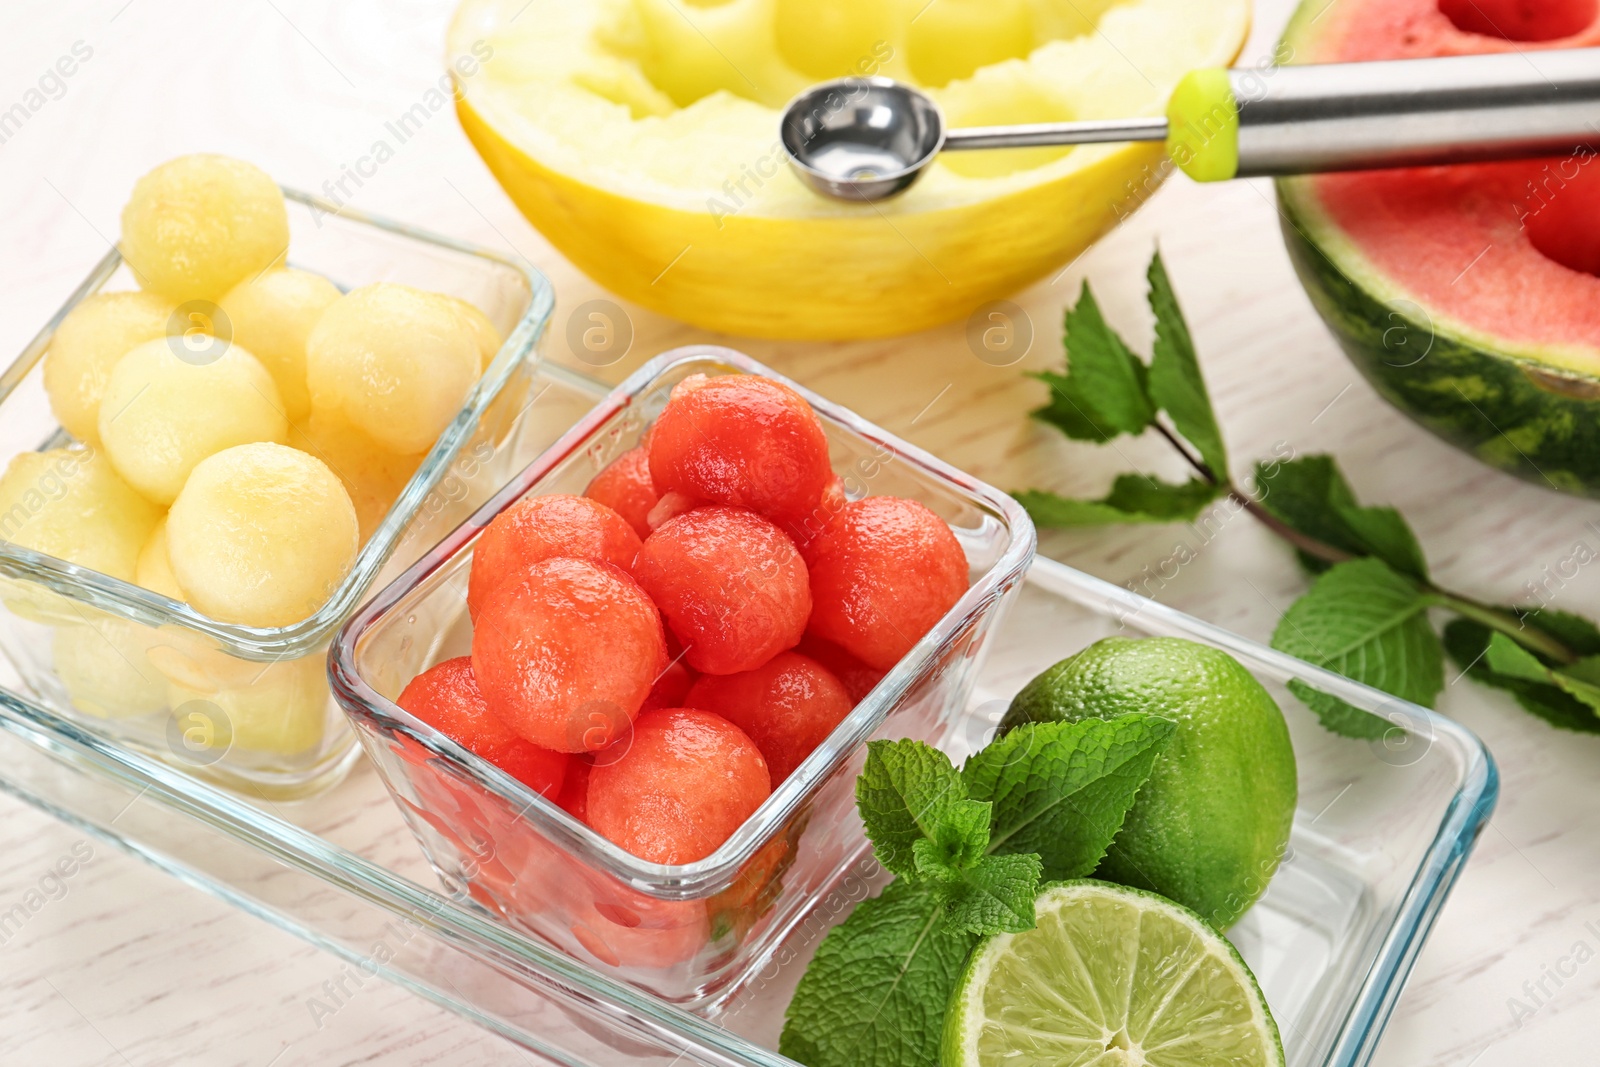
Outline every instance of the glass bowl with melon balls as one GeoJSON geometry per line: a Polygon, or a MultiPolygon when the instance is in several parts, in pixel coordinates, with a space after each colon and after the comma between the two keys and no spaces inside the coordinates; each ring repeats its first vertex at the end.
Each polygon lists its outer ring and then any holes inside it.
{"type": "Polygon", "coordinates": [[[914,738],[939,746],[952,740],[991,635],[1034,553],[1034,528],[1012,499],[729,349],[699,346],[671,351],[646,364],[443,541],[354,614],[335,641],[329,667],[334,691],[442,882],[510,924],[671,1002],[711,1012],[757,976],[810,906],[830,891],[859,900],[875,866],[856,811],[855,784],[871,737],[914,738]]]}
{"type": "Polygon", "coordinates": [[[137,180],[122,215],[120,239],[0,379],[0,648],[31,693],[71,720],[241,792],[273,799],[303,796],[338,781],[361,751],[326,687],[326,650],[333,632],[381,576],[400,572],[590,407],[604,389],[565,383],[529,409],[545,386],[534,349],[554,302],[548,284],[527,265],[288,191],[250,163],[219,156],[186,156],[164,163],[137,180]]]}

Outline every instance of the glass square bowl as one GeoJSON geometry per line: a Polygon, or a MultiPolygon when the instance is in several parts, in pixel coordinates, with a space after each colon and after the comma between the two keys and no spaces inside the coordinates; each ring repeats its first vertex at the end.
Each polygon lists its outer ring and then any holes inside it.
{"type": "MultiPolygon", "coordinates": [[[[775,1050],[791,994],[821,938],[882,881],[870,856],[814,895],[757,977],[707,1013],[670,1004],[491,915],[466,892],[441,886],[384,785],[364,766],[334,789],[294,805],[263,806],[244,801],[69,721],[37,702],[0,690],[0,789],[337,956],[355,973],[386,978],[529,1050],[532,1061],[574,1067],[798,1067],[775,1050]]],[[[1290,1067],[1364,1067],[1372,1060],[1403,987],[1496,801],[1497,775],[1493,760],[1473,733],[1448,718],[1377,692],[1051,560],[1038,559],[999,623],[948,753],[958,762],[985,741],[1017,688],[1060,659],[1105,636],[1172,635],[1224,649],[1266,686],[1285,713],[1297,758],[1299,797],[1288,852],[1265,894],[1228,934],[1253,969],[1277,1021],[1290,1067]],[[1390,722],[1385,738],[1371,742],[1332,735],[1289,691],[1298,680],[1390,722]]]]}
{"type": "MultiPolygon", "coordinates": [[[[361,751],[326,686],[325,653],[332,635],[384,571],[407,565],[549,442],[544,410],[527,419],[539,371],[535,347],[553,309],[552,289],[531,266],[285,189],[291,226],[290,265],[325,276],[342,290],[384,280],[459,296],[482,309],[506,340],[464,403],[367,538],[348,573],[317,612],[294,625],[266,628],[218,622],[173,599],[0,539],[0,648],[34,695],[86,725],[234,789],[273,799],[302,796],[337,781],[361,751]]],[[[136,288],[131,272],[113,248],[0,378],[0,459],[74,443],[53,417],[43,386],[43,358],[61,320],[91,293],[136,288]]],[[[580,412],[569,407],[560,428],[580,412]]]]}
{"type": "Polygon", "coordinates": [[[822,890],[859,861],[868,849],[854,805],[854,785],[869,737],[913,737],[941,746],[956,733],[991,632],[1034,555],[1034,528],[1012,499],[794,384],[816,410],[828,435],[832,464],[851,498],[888,494],[919,500],[949,523],[967,556],[972,581],[965,595],[720,849],[702,860],[682,865],[651,864],[622,850],[497,768],[475,757],[392,702],[415,674],[471,648],[465,596],[474,540],[497,515],[527,495],[582,492],[595,473],[637,442],[678,381],[696,373],[777,375],[736,351],[698,346],[669,352],[646,364],[444,541],[354,615],[335,641],[330,668],[335,696],[351,713],[363,742],[444,884],[594,967],[672,1002],[707,1010],[734,993],[761,965],[822,890]]]}

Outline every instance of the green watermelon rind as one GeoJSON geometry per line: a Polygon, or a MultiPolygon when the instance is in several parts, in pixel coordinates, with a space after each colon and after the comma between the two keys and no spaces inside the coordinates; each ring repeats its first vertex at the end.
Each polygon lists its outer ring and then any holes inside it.
{"type": "Polygon", "coordinates": [[[1485,342],[1434,318],[1425,307],[1360,276],[1367,272],[1346,266],[1338,248],[1343,238],[1327,233],[1319,211],[1305,203],[1308,178],[1278,179],[1281,224],[1293,267],[1315,307],[1355,366],[1383,397],[1422,426],[1489,465],[1541,485],[1580,495],[1600,497],[1600,380],[1485,342]]]}

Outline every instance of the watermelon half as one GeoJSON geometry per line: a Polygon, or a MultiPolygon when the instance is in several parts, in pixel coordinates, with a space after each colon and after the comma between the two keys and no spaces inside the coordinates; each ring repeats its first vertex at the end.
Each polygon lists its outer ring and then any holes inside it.
{"type": "MultiPolygon", "coordinates": [[[[1283,228],[1293,263],[1314,304],[1358,368],[1389,401],[1433,432],[1496,467],[1563,491],[1600,497],[1600,154],[1584,151],[1569,156],[1511,162],[1308,176],[1278,180],[1283,228]]],[[[1283,40],[1292,63],[1338,62],[1600,45],[1600,0],[1308,0],[1297,13],[1283,40]]]]}

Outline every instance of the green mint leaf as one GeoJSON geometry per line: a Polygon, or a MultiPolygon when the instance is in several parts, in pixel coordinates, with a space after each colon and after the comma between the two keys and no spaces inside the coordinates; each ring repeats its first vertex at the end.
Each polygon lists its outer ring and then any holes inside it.
{"type": "Polygon", "coordinates": [[[987,855],[975,866],[962,872],[959,878],[948,883],[946,889],[946,923],[950,930],[979,935],[1021,932],[1035,927],[1035,904],[1041,879],[1042,863],[1037,855],[1029,854],[987,855]]]}
{"type": "Polygon", "coordinates": [[[1600,718],[1586,705],[1551,682],[1535,682],[1500,674],[1489,665],[1488,654],[1492,638],[1499,635],[1482,624],[1472,620],[1457,617],[1444,627],[1444,644],[1451,658],[1466,675],[1477,682],[1509,692],[1524,709],[1555,727],[1579,732],[1600,733],[1600,718]]]}
{"type": "Polygon", "coordinates": [[[952,882],[960,878],[964,866],[949,854],[948,850],[925,837],[912,843],[912,851],[915,872],[918,877],[935,882],[952,882]]]}
{"type": "Polygon", "coordinates": [[[870,741],[864,767],[856,785],[858,808],[880,863],[899,876],[917,874],[912,845],[921,838],[936,841],[955,852],[962,851],[952,843],[952,834],[980,822],[986,835],[988,818],[986,805],[980,817],[962,807],[967,804],[966,786],[946,754],[919,741],[870,741]]]}
{"type": "Polygon", "coordinates": [[[1341,699],[1317,689],[1297,679],[1292,679],[1286,684],[1291,693],[1317,715],[1323,726],[1331,732],[1349,738],[1372,740],[1382,739],[1391,727],[1390,723],[1380,716],[1356,707],[1341,699]]]}
{"type": "Polygon", "coordinates": [[[1228,460],[1223,440],[1200,368],[1190,332],[1158,251],[1148,269],[1148,300],[1155,317],[1155,339],[1149,373],[1149,395],[1155,405],[1167,413],[1177,431],[1197,449],[1204,463],[1219,480],[1227,480],[1228,460]]]}
{"type": "Polygon", "coordinates": [[[1567,667],[1551,667],[1503,633],[1497,632],[1490,637],[1485,656],[1489,669],[1497,675],[1525,682],[1554,686],[1595,712],[1600,713],[1600,656],[1584,658],[1567,667]]]}
{"type": "Polygon", "coordinates": [[[937,885],[896,879],[877,897],[862,902],[843,923],[825,936],[791,999],[779,1043],[780,1053],[810,1067],[932,1067],[939,1062],[944,1013],[979,936],[951,928],[944,920],[946,893],[937,885]]]}
{"type": "Polygon", "coordinates": [[[1573,664],[1553,672],[1557,683],[1563,690],[1580,700],[1600,716],[1600,655],[1585,657],[1573,664]]]}
{"type": "Polygon", "coordinates": [[[1148,395],[1147,369],[1106,322],[1089,285],[1085,280],[1077,304],[1065,316],[1065,343],[1068,371],[1089,398],[1105,423],[1123,433],[1137,435],[1147,428],[1155,416],[1155,409],[1148,395]]]}
{"type": "MultiPolygon", "coordinates": [[[[1588,619],[1569,612],[1515,604],[1494,609],[1516,618],[1523,629],[1533,630],[1555,639],[1580,658],[1600,655],[1600,627],[1588,619]]],[[[1531,653],[1547,666],[1558,666],[1554,662],[1537,653],[1531,653]]]]}
{"type": "Polygon", "coordinates": [[[1494,632],[1485,651],[1486,661],[1490,669],[1496,673],[1520,680],[1551,684],[1550,671],[1533,653],[1525,649],[1503,633],[1494,632]]]}
{"type": "Polygon", "coordinates": [[[1104,442],[1122,433],[1138,435],[1153,421],[1156,412],[1147,392],[1147,369],[1105,321],[1089,286],[1085,281],[1077,304],[1066,312],[1064,341],[1067,359],[1067,373],[1037,375],[1051,387],[1051,402],[1033,413],[1034,417],[1058,426],[1071,438],[1104,442]]]}
{"type": "MultiPolygon", "coordinates": [[[[1378,559],[1368,558],[1338,564],[1320,576],[1308,592],[1291,605],[1272,635],[1272,647],[1414,703],[1431,707],[1444,684],[1442,649],[1426,615],[1435,598],[1378,559]]],[[[1351,723],[1362,716],[1387,730],[1387,724],[1329,694],[1317,692],[1317,700],[1306,700],[1306,691],[1315,689],[1302,683],[1293,689],[1332,731],[1355,736],[1374,736],[1367,732],[1352,732],[1351,723]]]]}
{"type": "Polygon", "coordinates": [[[1026,724],[1005,734],[968,760],[961,771],[971,795],[994,805],[989,850],[998,854],[1039,854],[1045,878],[1053,880],[1088,876],[1099,864],[1161,751],[1165,749],[1177,727],[1169,719],[1147,714],[1130,714],[1108,720],[1088,719],[1076,722],[1026,724]]]}
{"type": "Polygon", "coordinates": [[[1579,656],[1584,657],[1600,655],[1600,627],[1586,618],[1572,613],[1557,610],[1518,608],[1504,609],[1520,617],[1523,623],[1545,633],[1561,642],[1579,656]]]}
{"type": "Polygon", "coordinates": [[[1030,412],[1031,417],[1055,427],[1071,439],[1102,444],[1117,436],[1121,431],[1103,420],[1093,403],[1084,393],[1076,377],[1045,370],[1031,375],[1050,386],[1049,403],[1030,412]]]}
{"type": "MultiPolygon", "coordinates": [[[[1258,463],[1254,473],[1258,499],[1273,515],[1300,532],[1353,555],[1377,557],[1400,573],[1425,582],[1428,568],[1419,542],[1401,515],[1393,508],[1361,506],[1357,500],[1333,457],[1319,454],[1291,460],[1258,463]]],[[[1301,553],[1301,561],[1312,571],[1325,570],[1329,564],[1301,553]]]]}
{"type": "Polygon", "coordinates": [[[943,808],[931,828],[931,836],[912,841],[913,870],[920,876],[952,877],[980,862],[987,851],[990,839],[991,804],[970,800],[958,800],[943,808]]]}
{"type": "Polygon", "coordinates": [[[1043,527],[1077,527],[1128,524],[1148,524],[1193,521],[1205,507],[1222,494],[1219,487],[1197,480],[1175,485],[1142,475],[1126,474],[1117,477],[1109,494],[1100,500],[1088,501],[1065,498],[1046,491],[1030,490],[1014,494],[1036,524],[1043,527]]]}

